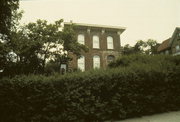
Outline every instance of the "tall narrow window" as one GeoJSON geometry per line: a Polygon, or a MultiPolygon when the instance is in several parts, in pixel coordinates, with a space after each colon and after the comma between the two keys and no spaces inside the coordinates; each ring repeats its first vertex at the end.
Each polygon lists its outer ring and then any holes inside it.
{"type": "Polygon", "coordinates": [[[113,38],[110,36],[108,36],[107,39],[107,49],[113,49],[114,47],[113,42],[113,38]]]}
{"type": "Polygon", "coordinates": [[[176,51],[177,53],[180,49],[180,46],[178,44],[176,47],[176,51]]]}
{"type": "Polygon", "coordinates": [[[81,35],[78,35],[78,43],[83,44],[84,46],[85,42],[85,38],[83,34],[79,34],[81,35]]]}
{"type": "Polygon", "coordinates": [[[78,62],[78,69],[82,70],[80,71],[85,71],[85,57],[83,56],[81,56],[78,60],[77,64],[78,62]]]}
{"type": "Polygon", "coordinates": [[[93,58],[93,68],[100,68],[100,57],[97,55],[96,54],[93,58]]]}
{"type": "Polygon", "coordinates": [[[93,48],[99,48],[99,37],[97,36],[93,36],[93,48]]]}

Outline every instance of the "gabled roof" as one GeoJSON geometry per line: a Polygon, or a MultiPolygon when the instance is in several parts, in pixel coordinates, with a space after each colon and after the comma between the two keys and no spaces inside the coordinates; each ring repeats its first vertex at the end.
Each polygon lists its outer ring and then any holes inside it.
{"type": "Polygon", "coordinates": [[[165,50],[171,47],[172,43],[173,43],[174,39],[176,36],[178,32],[179,30],[180,32],[180,27],[176,27],[174,32],[173,33],[172,37],[162,42],[162,44],[158,47],[157,51],[160,52],[165,50]]]}
{"type": "Polygon", "coordinates": [[[171,45],[178,31],[180,31],[180,27],[176,27],[175,31],[174,31],[170,41],[169,44],[170,45],[171,45]]]}
{"type": "Polygon", "coordinates": [[[158,47],[157,51],[160,52],[169,48],[170,48],[169,41],[170,43],[171,38],[168,39],[162,42],[162,44],[158,47]]]}

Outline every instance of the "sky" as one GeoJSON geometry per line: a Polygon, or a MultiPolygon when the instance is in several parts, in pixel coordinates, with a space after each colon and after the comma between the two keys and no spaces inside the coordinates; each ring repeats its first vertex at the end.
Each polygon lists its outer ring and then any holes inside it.
{"type": "Polygon", "coordinates": [[[119,26],[126,27],[126,30],[122,33],[121,37],[121,41],[122,45],[128,44],[133,45],[139,40],[143,40],[145,41],[149,39],[153,39],[160,43],[170,37],[171,37],[176,27],[180,27],[180,0],[20,0],[20,9],[25,11],[24,15],[22,19],[22,23],[34,22],[38,19],[44,19],[52,22],[63,18],[65,22],[70,22],[71,20],[75,23],[79,23],[96,24],[104,25],[119,26]]]}

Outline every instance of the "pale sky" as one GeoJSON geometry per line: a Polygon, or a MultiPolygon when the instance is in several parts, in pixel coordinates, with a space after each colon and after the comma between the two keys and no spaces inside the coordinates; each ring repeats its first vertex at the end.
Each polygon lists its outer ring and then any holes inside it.
{"type": "Polygon", "coordinates": [[[69,22],[71,19],[74,23],[78,23],[97,24],[104,25],[119,26],[126,27],[126,29],[121,36],[122,45],[128,44],[133,45],[135,44],[137,40],[141,40],[154,39],[161,42],[172,36],[172,34],[175,29],[175,27],[180,26],[180,0],[24,0],[20,2],[20,9],[25,11],[22,21],[24,23],[30,22],[34,22],[38,19],[45,19],[51,22],[61,19],[64,19],[65,22],[69,22]]]}

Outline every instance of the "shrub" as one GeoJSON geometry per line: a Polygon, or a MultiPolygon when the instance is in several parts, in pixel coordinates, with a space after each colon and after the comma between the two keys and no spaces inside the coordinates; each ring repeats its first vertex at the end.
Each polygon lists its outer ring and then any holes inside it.
{"type": "Polygon", "coordinates": [[[1,79],[0,84],[0,121],[5,122],[49,122],[70,121],[89,122],[94,121],[115,120],[151,114],[173,110],[180,110],[180,96],[179,98],[180,90],[180,72],[179,57],[163,56],[158,56],[148,57],[139,56],[139,58],[133,56],[131,57],[122,57],[122,59],[126,58],[125,60],[130,63],[123,62],[127,65],[123,65],[115,64],[120,67],[103,70],[93,70],[86,72],[78,72],[59,76],[58,74],[49,77],[32,75],[28,76],[18,76],[10,79],[8,78],[1,79]]]}

